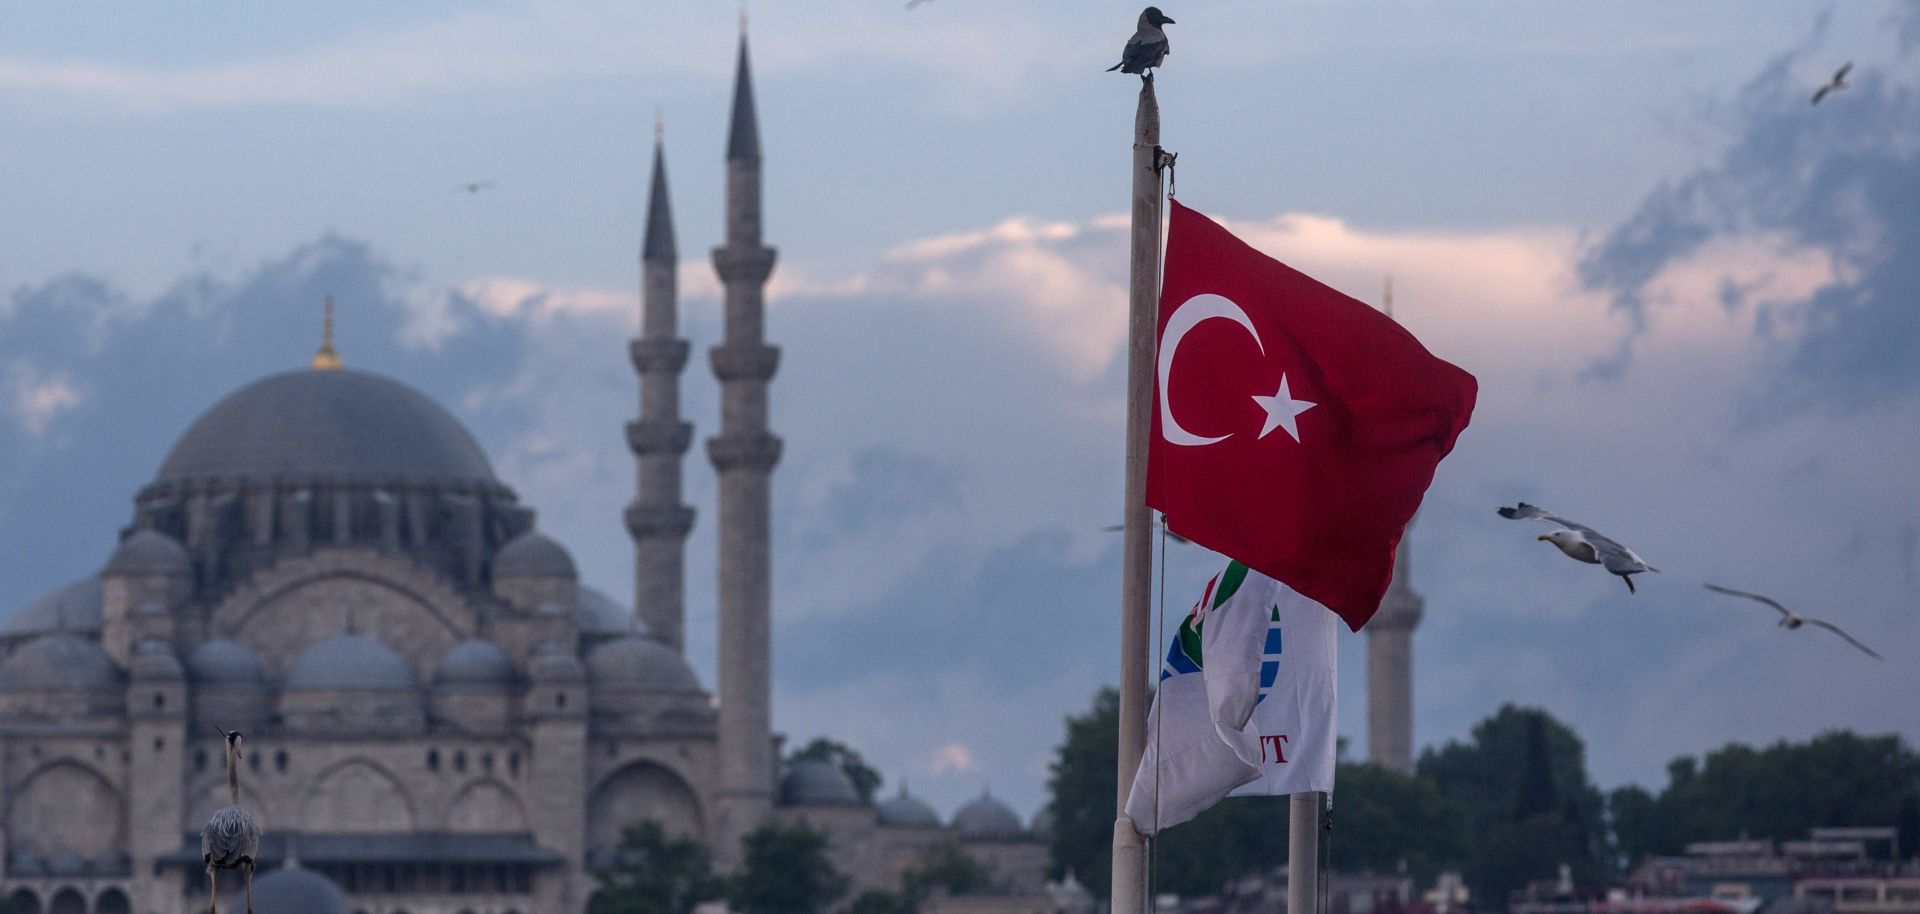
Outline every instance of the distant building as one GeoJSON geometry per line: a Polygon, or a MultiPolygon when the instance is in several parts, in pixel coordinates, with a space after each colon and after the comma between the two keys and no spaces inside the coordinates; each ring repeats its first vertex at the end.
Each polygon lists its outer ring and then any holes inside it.
{"type": "MultiPolygon", "coordinates": [[[[684,540],[694,521],[678,485],[692,429],[678,414],[678,378],[689,353],[675,326],[671,221],[658,159],[643,255],[647,285],[642,337],[631,346],[644,403],[627,436],[638,463],[637,496],[623,516],[635,545],[634,606],[582,585],[569,550],[545,535],[466,429],[441,406],[398,380],[348,368],[327,337],[310,368],[262,378],[221,399],[187,429],[134,501],[132,517],[101,570],[18,609],[0,635],[0,894],[17,914],[184,914],[208,907],[198,829],[229,796],[217,726],[245,734],[241,798],[266,830],[257,885],[262,914],[563,914],[583,911],[626,826],[645,819],[707,843],[724,865],[737,861],[739,836],[766,823],[805,822],[828,833],[833,858],[856,888],[891,888],[926,847],[951,840],[990,867],[991,893],[965,909],[1019,914],[1044,893],[1045,834],[987,795],[964,806],[949,824],[904,791],[877,805],[864,804],[838,767],[803,763],[781,773],[770,721],[769,485],[780,442],[765,430],[766,396],[778,354],[760,339],[760,303],[773,252],[759,245],[759,146],[743,35],[728,160],[728,244],[713,255],[727,290],[729,338],[710,354],[730,417],[707,447],[720,481],[720,704],[683,658],[684,540]]],[[[222,872],[223,903],[231,905],[241,877],[222,872]]]]}

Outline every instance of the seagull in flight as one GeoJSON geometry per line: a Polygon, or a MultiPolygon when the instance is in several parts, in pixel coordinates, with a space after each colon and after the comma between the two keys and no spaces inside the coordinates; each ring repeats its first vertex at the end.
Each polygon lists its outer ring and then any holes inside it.
{"type": "Polygon", "coordinates": [[[477,181],[459,184],[453,190],[454,193],[463,193],[476,194],[485,189],[490,189],[497,186],[497,183],[493,181],[477,181]]]}
{"type": "Polygon", "coordinates": [[[1496,510],[1502,517],[1518,520],[1537,520],[1560,528],[1539,536],[1537,540],[1550,542],[1569,557],[1585,563],[1602,565],[1608,571],[1621,577],[1631,593],[1636,592],[1631,575],[1644,572],[1659,572],[1630,549],[1586,526],[1570,521],[1539,507],[1522,502],[1513,507],[1502,507],[1496,510]]]}
{"type": "Polygon", "coordinates": [[[1157,7],[1149,6],[1140,14],[1136,31],[1123,48],[1121,62],[1109,68],[1107,72],[1119,70],[1124,73],[1146,75],[1147,70],[1159,67],[1170,52],[1168,40],[1161,26],[1168,24],[1174,24],[1174,20],[1164,15],[1157,7]]]}
{"type": "Polygon", "coordinates": [[[923,4],[930,1],[928,0],[907,0],[904,9],[910,11],[923,4]]]}
{"type": "Polygon", "coordinates": [[[1703,584],[1707,589],[1717,593],[1749,599],[1769,606],[1781,614],[1779,625],[1792,631],[1808,624],[1830,631],[1872,658],[1884,661],[1884,657],[1855,639],[1837,626],[1823,620],[1798,615],[1773,599],[1757,594],[1730,589],[1710,584],[1703,584]]]}
{"type": "Polygon", "coordinates": [[[1812,98],[1812,104],[1816,105],[1825,97],[1835,91],[1849,87],[1850,84],[1845,81],[1846,76],[1852,68],[1853,64],[1848,62],[1836,71],[1830,82],[1818,89],[1812,98]]]}

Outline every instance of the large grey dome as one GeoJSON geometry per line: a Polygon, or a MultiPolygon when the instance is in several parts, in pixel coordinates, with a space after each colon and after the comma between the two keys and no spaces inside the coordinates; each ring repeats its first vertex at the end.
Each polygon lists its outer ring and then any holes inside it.
{"type": "Polygon", "coordinates": [[[248,479],[257,480],[363,482],[481,482],[490,487],[498,485],[484,452],[458,420],[426,396],[397,381],[364,372],[302,370],[263,378],[229,395],[197,419],[174,445],[156,476],[155,483],[248,479]]]}
{"type": "Polygon", "coordinates": [[[121,687],[120,670],[96,641],[65,633],[54,633],[37,638],[20,647],[0,665],[0,691],[80,690],[97,691],[115,690],[121,687]]]}
{"type": "Polygon", "coordinates": [[[1012,809],[989,794],[984,794],[963,806],[954,815],[953,826],[963,837],[980,838],[1008,838],[1022,836],[1025,831],[1019,818],[1012,809]]]}
{"type": "Polygon", "coordinates": [[[508,687],[515,680],[515,669],[511,660],[501,648],[491,642],[479,639],[472,639],[455,646],[440,661],[435,676],[437,685],[460,687],[508,687]]]}
{"type": "Polygon", "coordinates": [[[106,573],[135,574],[187,574],[191,572],[191,559],[186,549],[176,539],[150,529],[140,529],[126,537],[114,551],[105,569],[106,573]]]}
{"type": "Polygon", "coordinates": [[[102,620],[103,581],[95,575],[71,583],[35,599],[14,613],[5,628],[12,633],[47,632],[58,630],[77,631],[99,631],[102,620]]]}
{"type": "MultiPolygon", "coordinates": [[[[351,909],[345,895],[335,884],[319,873],[294,865],[265,873],[254,880],[252,891],[256,909],[266,914],[349,914],[351,909]]],[[[219,882],[221,888],[220,909],[240,912],[245,909],[246,899],[241,877],[235,873],[222,873],[219,882]]]]}
{"type": "Polygon", "coordinates": [[[641,635],[629,635],[594,646],[588,654],[586,662],[589,677],[595,689],[689,693],[702,691],[697,677],[682,656],[662,642],[641,635]]]}
{"type": "Polygon", "coordinates": [[[941,826],[941,822],[935,810],[923,801],[908,794],[903,784],[897,795],[880,804],[877,811],[878,824],[892,827],[937,828],[941,826]]]}
{"type": "Polygon", "coordinates": [[[197,682],[221,688],[261,689],[265,687],[263,664],[251,650],[231,639],[215,638],[202,643],[190,655],[186,664],[189,675],[197,682]]]}
{"type": "Polygon", "coordinates": [[[287,690],[333,690],[412,689],[417,687],[413,669],[404,658],[386,645],[358,634],[346,633],[322,641],[307,649],[288,668],[285,685],[287,690]]]}
{"type": "Polygon", "coordinates": [[[794,762],[788,765],[781,782],[781,798],[783,803],[790,805],[858,805],[862,802],[855,785],[839,765],[823,760],[808,759],[794,762]]]}

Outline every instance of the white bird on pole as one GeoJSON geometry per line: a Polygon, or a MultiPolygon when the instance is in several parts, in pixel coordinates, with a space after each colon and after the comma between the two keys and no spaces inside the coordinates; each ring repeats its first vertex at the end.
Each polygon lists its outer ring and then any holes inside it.
{"type": "Polygon", "coordinates": [[[209,878],[210,912],[216,914],[218,901],[217,869],[239,869],[244,876],[248,914],[252,914],[251,883],[261,835],[261,831],[251,814],[239,805],[238,764],[242,755],[242,735],[236,731],[220,731],[227,743],[226,760],[231,804],[214,811],[202,831],[202,850],[209,878]]]}
{"type": "Polygon", "coordinates": [[[1550,542],[1569,557],[1582,562],[1602,565],[1608,571],[1621,577],[1632,593],[1635,587],[1630,576],[1637,573],[1660,571],[1646,563],[1632,550],[1586,526],[1568,520],[1536,506],[1521,502],[1514,507],[1502,507],[1497,510],[1502,517],[1519,520],[1538,520],[1560,528],[1536,538],[1541,541],[1550,542]]]}
{"type": "Polygon", "coordinates": [[[1870,657],[1884,661],[1884,657],[1866,646],[1832,623],[1794,613],[1778,602],[1762,595],[1722,587],[1711,584],[1704,584],[1706,589],[1718,593],[1753,600],[1775,609],[1781,616],[1778,625],[1789,630],[1796,630],[1805,625],[1810,625],[1830,631],[1870,657]]]}

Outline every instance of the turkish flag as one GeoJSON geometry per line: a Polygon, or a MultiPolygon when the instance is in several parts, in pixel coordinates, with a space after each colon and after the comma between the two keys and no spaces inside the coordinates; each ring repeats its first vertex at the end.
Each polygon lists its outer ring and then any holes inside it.
{"type": "Polygon", "coordinates": [[[1163,513],[1172,531],[1258,570],[1334,611],[1356,632],[1372,617],[1390,582],[1395,551],[1438,466],[1469,422],[1478,386],[1472,375],[1432,355],[1393,319],[1253,249],[1210,219],[1174,201],[1172,209],[1160,306],[1156,388],[1146,502],[1163,513]]]}

